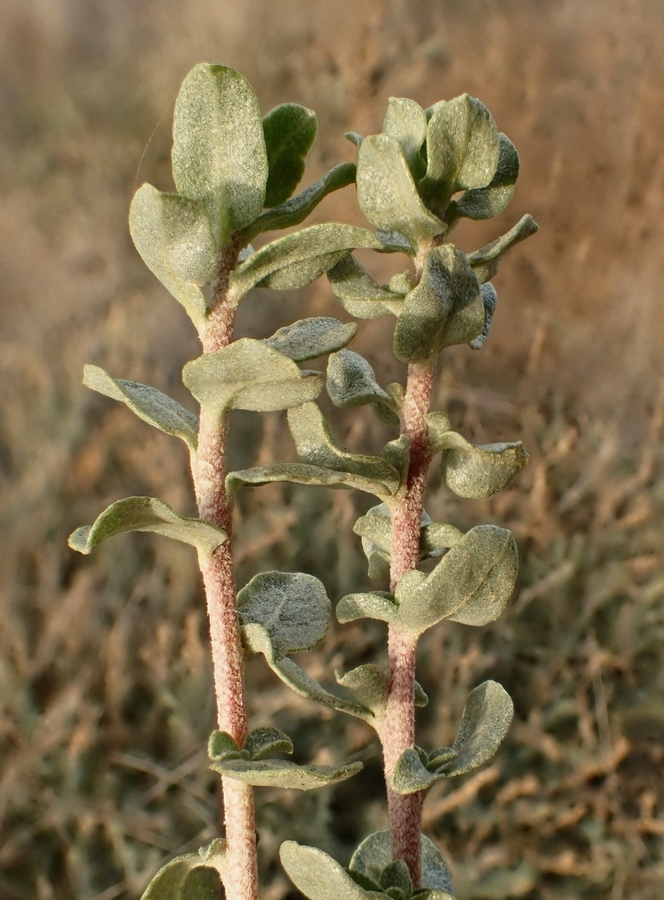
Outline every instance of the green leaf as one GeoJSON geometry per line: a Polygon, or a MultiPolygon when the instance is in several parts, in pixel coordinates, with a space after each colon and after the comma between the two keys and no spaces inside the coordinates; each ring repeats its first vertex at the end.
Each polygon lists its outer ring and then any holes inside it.
{"type": "Polygon", "coordinates": [[[388,892],[396,890],[397,894],[389,893],[390,896],[401,896],[406,900],[410,900],[413,890],[413,886],[412,881],[408,867],[403,859],[398,859],[386,866],[381,873],[381,886],[384,891],[388,892]]]}
{"type": "Polygon", "coordinates": [[[197,448],[198,417],[166,395],[154,388],[131,381],[113,379],[105,370],[93,365],[85,365],[83,384],[89,388],[115,400],[125,403],[139,418],[166,433],[182,438],[193,451],[197,448]]]}
{"type": "Polygon", "coordinates": [[[401,149],[415,181],[419,180],[424,174],[426,167],[421,151],[426,138],[427,130],[427,119],[424,110],[414,101],[409,99],[391,97],[386,115],[383,124],[382,131],[397,141],[401,149]]]}
{"type": "Polygon", "coordinates": [[[443,348],[450,345],[470,341],[481,333],[484,322],[484,307],[478,281],[464,254],[453,245],[448,243],[429,251],[425,257],[421,282],[405,297],[403,310],[396,323],[393,342],[394,353],[403,363],[429,360],[443,348]]]}
{"type": "Polygon", "coordinates": [[[371,490],[380,496],[391,495],[399,488],[399,474],[391,465],[382,458],[349,453],[339,446],[333,438],[329,426],[317,405],[313,403],[305,403],[297,409],[290,409],[288,415],[289,426],[299,455],[305,463],[348,473],[361,477],[374,485],[371,490]]]}
{"type": "Polygon", "coordinates": [[[343,163],[334,167],[322,178],[295,197],[272,209],[264,211],[255,221],[242,230],[243,239],[248,243],[257,235],[264,232],[291,227],[299,224],[307,218],[320,202],[330,193],[355,182],[356,168],[355,163],[343,163]]]}
{"type": "Polygon", "coordinates": [[[305,165],[305,159],[311,149],[317,133],[317,118],[313,111],[297,104],[286,103],[273,108],[263,119],[263,129],[267,153],[269,172],[264,206],[274,207],[285,202],[292,194],[303,176],[305,165]]]}
{"type": "Polygon", "coordinates": [[[392,495],[385,486],[371,479],[354,474],[301,463],[274,464],[231,472],[226,479],[227,490],[233,492],[243,485],[254,486],[277,482],[286,482],[340,488],[349,488],[363,491],[388,498],[392,495]]]}
{"type": "Polygon", "coordinates": [[[227,759],[212,763],[210,768],[222,775],[256,786],[276,787],[306,791],[329,785],[349,778],[358,773],[363,767],[359,762],[336,768],[325,765],[299,765],[287,760],[260,760],[227,759]]]}
{"type": "Polygon", "coordinates": [[[468,262],[473,269],[480,284],[484,284],[492,279],[497,272],[503,255],[512,247],[538,231],[538,225],[530,215],[524,215],[511,230],[480,249],[468,255],[468,262]]]}
{"type": "Polygon", "coordinates": [[[443,773],[432,772],[425,765],[415,748],[408,748],[399,756],[390,779],[390,786],[398,794],[405,795],[427,791],[437,783],[441,781],[447,776],[443,773]]]}
{"type": "Polygon", "coordinates": [[[456,432],[450,431],[443,437],[442,448],[441,474],[446,483],[458,496],[476,499],[488,497],[505,487],[528,461],[529,457],[521,442],[480,445],[473,445],[456,432]]]}
{"type": "Polygon", "coordinates": [[[406,159],[397,140],[385,134],[369,136],[363,141],[358,151],[357,174],[357,197],[360,208],[369,222],[382,231],[395,231],[404,235],[411,246],[416,247],[423,243],[428,245],[434,237],[445,232],[447,227],[443,222],[427,209],[419,196],[406,159]]]}
{"type": "MultiPolygon", "coordinates": [[[[389,830],[381,830],[370,835],[363,840],[351,858],[349,872],[356,873],[369,879],[376,884],[382,884],[382,874],[393,863],[390,842],[389,830]]],[[[422,870],[420,887],[423,889],[438,890],[452,893],[453,888],[450,870],[439,850],[429,838],[421,833],[421,862],[422,870]]]]}
{"type": "Polygon", "coordinates": [[[297,362],[302,362],[322,356],[344,348],[356,336],[358,328],[356,323],[342,323],[337,319],[326,317],[310,317],[281,328],[273,335],[263,341],[271,348],[297,362]]]}
{"type": "Polygon", "coordinates": [[[207,407],[221,417],[227,409],[240,409],[258,411],[275,411],[301,404],[318,396],[324,384],[321,374],[304,372],[293,361],[270,347],[263,341],[242,337],[218,351],[207,353],[185,365],[183,372],[184,383],[201,405],[207,407]]]}
{"type": "Polygon", "coordinates": [[[476,338],[469,342],[469,346],[474,350],[478,350],[482,348],[488,336],[497,303],[497,294],[495,288],[489,281],[480,286],[484,308],[484,324],[481,332],[476,338]]]}
{"type": "Polygon", "coordinates": [[[468,190],[485,187],[491,183],[498,167],[500,148],[496,125],[488,110],[479,100],[464,94],[452,100],[440,102],[431,108],[426,140],[427,156],[427,171],[419,186],[426,203],[438,215],[443,216],[453,194],[460,190],[468,190]]]}
{"type": "Polygon", "coordinates": [[[293,841],[287,841],[281,844],[280,856],[283,867],[293,883],[309,900],[373,900],[383,895],[361,888],[338,863],[321,850],[301,845],[293,841]]]}
{"type": "Polygon", "coordinates": [[[132,531],[151,531],[192,545],[205,555],[209,555],[227,539],[226,532],[211,523],[198,519],[179,516],[166,504],[154,498],[146,497],[130,497],[114,503],[98,516],[92,526],[83,526],[77,529],[70,535],[68,543],[71,548],[87,555],[103,541],[117,534],[132,531]]]}
{"type": "Polygon", "coordinates": [[[443,447],[446,434],[451,430],[451,426],[448,416],[441,412],[432,412],[424,416],[428,426],[429,443],[432,454],[437,453],[443,447]]]}
{"type": "MultiPolygon", "coordinates": [[[[389,566],[389,556],[391,552],[392,536],[391,512],[384,502],[370,509],[366,514],[358,519],[353,527],[353,531],[361,536],[363,550],[369,561],[375,554],[384,553],[389,566]]],[[[453,526],[433,523],[427,513],[423,511],[421,521],[420,558],[423,559],[439,555],[441,549],[450,547],[459,542],[464,535],[453,526]]]]}
{"type": "Polygon", "coordinates": [[[326,384],[328,394],[333,403],[339,408],[355,408],[369,403],[381,420],[389,424],[399,424],[399,417],[389,394],[380,387],[376,380],[373,368],[360,354],[344,349],[331,355],[328,361],[326,384]]]}
{"type": "Polygon", "coordinates": [[[391,312],[397,316],[403,307],[403,295],[396,293],[385,287],[381,287],[357,261],[351,254],[346,254],[326,273],[333,291],[346,311],[357,318],[366,319],[378,318],[391,312]]]}
{"type": "Polygon", "coordinates": [[[398,607],[398,622],[405,628],[418,634],[444,619],[471,625],[483,625],[495,620],[503,612],[512,593],[516,580],[518,568],[516,543],[508,530],[490,525],[481,525],[470,530],[459,543],[452,547],[428,576],[416,571],[406,573],[397,586],[395,596],[398,607]]]}
{"type": "Polygon", "coordinates": [[[463,774],[481,765],[493,756],[509,730],[514,711],[512,700],[502,686],[496,682],[489,680],[476,687],[470,694],[465,705],[458,734],[453,746],[457,755],[445,768],[446,777],[463,774]]]}
{"type": "Polygon", "coordinates": [[[176,857],[164,866],[153,878],[143,894],[140,900],[218,900],[220,885],[220,877],[223,873],[225,850],[225,841],[217,839],[208,846],[200,849],[198,853],[190,853],[176,857]]]}
{"type": "Polygon", "coordinates": [[[338,621],[343,624],[362,618],[370,618],[390,623],[397,623],[399,619],[399,610],[391,595],[385,592],[363,592],[345,595],[338,603],[335,611],[338,621]]]}
{"type": "Polygon", "coordinates": [[[462,541],[464,535],[459,529],[449,524],[429,522],[429,524],[423,525],[421,530],[420,549],[422,559],[431,558],[442,555],[441,551],[448,549],[455,546],[462,541]]]}
{"type": "MultiPolygon", "coordinates": [[[[346,689],[365,707],[371,710],[374,717],[379,718],[383,715],[387,703],[389,687],[389,674],[377,666],[372,664],[366,664],[357,667],[344,674],[335,669],[335,677],[338,684],[346,689]]],[[[428,697],[419,683],[415,682],[414,701],[416,706],[422,708],[428,706],[428,697]]],[[[367,719],[371,724],[371,720],[367,719]]]]}
{"type": "Polygon", "coordinates": [[[330,622],[331,606],[323,584],[313,576],[302,573],[284,573],[272,571],[258,574],[238,593],[237,600],[238,612],[244,625],[259,624],[268,632],[276,661],[290,653],[313,649],[323,640],[330,622]]]}
{"type": "Polygon", "coordinates": [[[334,266],[348,251],[361,247],[373,249],[383,249],[380,241],[367,229],[341,224],[322,224],[311,226],[273,241],[254,253],[230,274],[229,302],[237,302],[256,286],[285,290],[295,289],[306,285],[334,266]]]}
{"type": "Polygon", "coordinates": [[[211,281],[217,271],[218,259],[217,245],[211,230],[211,224],[205,209],[196,202],[177,195],[163,193],[149,184],[143,184],[134,196],[129,213],[129,227],[134,244],[147,266],[169,291],[185,308],[189,316],[199,329],[204,321],[207,310],[207,301],[199,286],[211,281]]]}
{"type": "Polygon", "coordinates": [[[261,116],[257,100],[249,83],[235,70],[227,66],[199,64],[185,78],[175,104],[172,160],[173,176],[178,192],[204,204],[212,220],[214,233],[220,245],[228,244],[232,234],[255,220],[263,209],[268,173],[268,163],[261,116]]]}
{"type": "Polygon", "coordinates": [[[262,727],[251,731],[247,737],[244,744],[244,750],[248,751],[253,760],[259,760],[265,757],[268,753],[281,752],[292,754],[294,749],[292,741],[284,732],[277,728],[273,727],[262,727]]]}
{"type": "Polygon", "coordinates": [[[491,218],[502,212],[510,202],[513,196],[519,173],[519,156],[512,142],[501,132],[498,136],[499,144],[499,160],[495,175],[488,186],[466,191],[458,201],[452,201],[452,215],[466,217],[476,220],[491,218]]]}
{"type": "Polygon", "coordinates": [[[228,732],[216,730],[212,732],[208,741],[208,755],[211,760],[223,759],[228,757],[237,759],[240,755],[240,750],[234,738],[228,732]]]}

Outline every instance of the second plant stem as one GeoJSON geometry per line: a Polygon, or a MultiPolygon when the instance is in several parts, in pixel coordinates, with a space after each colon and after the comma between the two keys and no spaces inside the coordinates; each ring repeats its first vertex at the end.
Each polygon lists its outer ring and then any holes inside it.
{"type": "MultiPolygon", "coordinates": [[[[403,795],[396,793],[389,784],[397,761],[403,751],[415,745],[415,669],[417,638],[390,625],[388,633],[388,647],[390,674],[388,702],[381,732],[386,776],[392,859],[404,859],[409,869],[414,887],[419,887],[421,876],[420,840],[423,793],[403,795]]],[[[392,524],[390,589],[393,593],[397,584],[407,571],[417,568],[420,557],[420,527],[428,469],[431,457],[426,416],[430,408],[434,378],[434,363],[414,363],[409,366],[406,392],[402,412],[402,433],[408,438],[410,455],[405,489],[392,509],[392,524]]]]}

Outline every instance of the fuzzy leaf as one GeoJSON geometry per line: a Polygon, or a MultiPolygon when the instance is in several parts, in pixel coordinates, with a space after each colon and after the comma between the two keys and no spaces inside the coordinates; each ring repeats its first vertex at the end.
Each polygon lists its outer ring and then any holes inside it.
{"type": "Polygon", "coordinates": [[[207,302],[199,286],[207,283],[214,277],[217,267],[217,245],[212,233],[210,220],[204,208],[196,202],[177,195],[164,193],[144,183],[134,196],[129,213],[129,228],[134,243],[145,264],[170,292],[185,308],[193,322],[200,328],[207,311],[207,302]]]}
{"type": "Polygon", "coordinates": [[[301,362],[316,358],[344,348],[356,336],[358,328],[356,323],[342,323],[337,319],[326,317],[313,317],[301,320],[279,329],[274,335],[264,340],[265,344],[294,361],[301,362]]]}
{"type": "Polygon", "coordinates": [[[524,215],[512,229],[482,248],[468,255],[468,262],[473,269],[480,284],[484,284],[492,279],[497,272],[503,255],[513,246],[535,233],[538,229],[538,225],[530,215],[524,215]]]}
{"type": "Polygon", "coordinates": [[[476,338],[469,342],[470,347],[475,350],[481,349],[486,341],[488,336],[497,303],[497,294],[494,286],[489,282],[482,284],[480,289],[484,306],[484,324],[481,332],[476,338]]]}
{"type": "Polygon", "coordinates": [[[353,474],[367,480],[375,485],[375,492],[380,496],[390,495],[399,488],[399,474],[391,465],[382,458],[349,453],[339,446],[333,438],[329,426],[317,405],[313,403],[305,403],[297,409],[291,409],[288,414],[289,425],[299,456],[308,464],[353,474]]]}
{"type": "Polygon", "coordinates": [[[481,765],[493,756],[509,730],[514,711],[512,700],[502,686],[496,682],[489,680],[476,687],[470,694],[465,705],[458,734],[453,746],[457,755],[445,769],[446,777],[463,774],[481,765]]]}
{"type": "Polygon", "coordinates": [[[359,886],[337,862],[321,850],[301,845],[293,841],[285,841],[280,848],[280,856],[283,867],[293,883],[309,900],[372,900],[380,896],[359,886]]]}
{"type": "Polygon", "coordinates": [[[373,368],[360,354],[344,349],[331,355],[328,361],[326,384],[328,394],[333,403],[339,408],[354,408],[370,403],[380,419],[390,424],[399,424],[399,418],[390,395],[380,387],[376,380],[373,368]]]}
{"type": "Polygon", "coordinates": [[[339,471],[328,468],[300,463],[274,464],[231,472],[226,479],[227,489],[233,492],[243,485],[254,486],[277,482],[286,482],[340,488],[349,488],[363,491],[388,498],[392,495],[385,486],[373,480],[356,474],[339,471]]]}
{"type": "MultiPolygon", "coordinates": [[[[389,556],[391,552],[392,534],[391,514],[389,508],[384,503],[370,509],[366,514],[358,519],[353,527],[353,531],[361,536],[363,550],[368,559],[380,551],[385,552],[389,564],[389,556]]],[[[463,536],[462,532],[452,526],[432,522],[427,513],[423,511],[421,518],[420,558],[424,559],[433,556],[441,555],[438,551],[452,546],[460,541],[463,536]]]]}
{"type": "Polygon", "coordinates": [[[314,649],[324,638],[330,621],[331,607],[324,586],[316,577],[302,573],[284,573],[272,571],[258,574],[238,593],[237,600],[238,612],[244,625],[257,624],[265,628],[270,638],[276,661],[290,653],[314,649]]]}
{"type": "Polygon", "coordinates": [[[331,268],[349,251],[360,247],[376,249],[383,249],[380,241],[367,229],[341,224],[314,225],[270,242],[254,253],[231,273],[229,295],[230,301],[237,302],[255,286],[268,287],[282,290],[303,287],[331,268]]]}
{"type": "MultiPolygon", "coordinates": [[[[388,699],[389,679],[388,673],[374,664],[366,664],[357,667],[344,674],[335,669],[335,676],[337,683],[351,692],[360,702],[364,706],[370,709],[375,717],[380,717],[383,713],[388,699]]],[[[428,697],[419,683],[415,681],[414,701],[416,706],[422,708],[428,706],[428,697]]]]}
{"type": "MultiPolygon", "coordinates": [[[[389,831],[383,830],[374,833],[365,838],[352,856],[348,871],[368,877],[374,883],[381,884],[382,873],[392,864],[392,857],[389,831]]],[[[422,870],[420,887],[424,889],[453,892],[453,886],[449,868],[439,850],[429,838],[421,834],[421,858],[422,870]]]]}
{"type": "Polygon", "coordinates": [[[495,620],[503,612],[513,591],[518,569],[516,545],[510,531],[491,525],[481,525],[470,530],[459,543],[452,547],[428,576],[416,571],[407,573],[397,586],[395,596],[398,607],[398,620],[405,628],[418,634],[444,619],[471,625],[483,625],[495,620]]]}
{"type": "Polygon", "coordinates": [[[239,748],[234,738],[227,732],[216,730],[212,732],[208,741],[208,755],[211,760],[223,759],[228,757],[235,758],[239,756],[240,752],[239,748]]]}
{"type": "Polygon", "coordinates": [[[450,431],[443,437],[441,469],[442,476],[447,484],[458,496],[477,499],[488,497],[505,487],[528,461],[529,457],[521,442],[483,445],[473,445],[456,432],[450,431]]]}
{"type": "Polygon", "coordinates": [[[291,227],[301,223],[329,193],[355,182],[356,168],[355,163],[343,163],[334,167],[322,178],[295,197],[272,209],[266,210],[251,224],[242,230],[243,239],[249,243],[257,235],[264,232],[291,227]]]}
{"type": "Polygon", "coordinates": [[[391,595],[385,592],[364,592],[345,595],[338,603],[336,609],[336,615],[339,622],[343,624],[362,618],[370,618],[390,623],[399,621],[399,610],[391,595]]]}
{"type": "Polygon", "coordinates": [[[466,191],[458,201],[451,203],[454,208],[454,215],[467,217],[476,220],[494,217],[504,210],[512,199],[519,173],[519,156],[512,142],[501,132],[498,136],[499,144],[499,159],[496,172],[490,184],[486,187],[482,187],[466,191]]]}
{"type": "Polygon", "coordinates": [[[441,450],[444,444],[445,436],[451,429],[451,425],[448,416],[441,412],[432,412],[424,416],[428,426],[429,441],[431,452],[434,454],[441,450]]]}
{"type": "Polygon", "coordinates": [[[445,244],[429,251],[425,257],[422,277],[419,283],[405,298],[403,310],[396,323],[393,342],[394,353],[403,362],[423,361],[431,358],[444,347],[473,340],[481,331],[484,323],[484,308],[478,282],[464,254],[451,244],[445,244]]]}
{"type": "Polygon", "coordinates": [[[429,524],[422,526],[421,533],[420,546],[421,558],[430,558],[441,555],[440,551],[448,549],[455,546],[462,541],[464,535],[459,529],[449,524],[431,522],[429,524]]]}
{"type": "Polygon", "coordinates": [[[362,769],[362,763],[358,762],[336,768],[325,765],[299,765],[287,760],[252,760],[234,759],[215,762],[209,767],[222,775],[256,786],[276,787],[306,791],[325,786],[350,778],[362,769]]]}
{"type": "Polygon", "coordinates": [[[432,772],[426,767],[415,748],[408,748],[399,756],[390,780],[390,785],[397,794],[405,795],[427,791],[437,783],[447,776],[443,773],[432,772]]]}
{"type": "Polygon", "coordinates": [[[83,384],[91,389],[115,400],[125,403],[138,417],[164,432],[182,438],[193,451],[197,448],[198,420],[197,416],[166,395],[154,388],[131,381],[113,379],[105,370],[97,366],[85,365],[83,384]]]}
{"type": "Polygon", "coordinates": [[[284,732],[277,728],[273,727],[262,727],[251,731],[246,738],[243,749],[248,751],[253,760],[259,760],[265,757],[269,753],[277,752],[292,753],[294,748],[292,741],[284,732]]]}
{"type": "Polygon", "coordinates": [[[68,543],[71,548],[87,555],[104,540],[117,534],[132,531],[151,531],[192,545],[208,556],[227,539],[226,532],[211,523],[198,519],[179,516],[166,504],[154,498],[146,497],[130,497],[115,502],[99,515],[92,526],[83,526],[77,529],[70,535],[68,543]]]}
{"type": "Polygon", "coordinates": [[[429,243],[434,236],[445,233],[447,226],[426,208],[419,196],[407,162],[397,140],[385,134],[369,136],[363,141],[358,151],[357,174],[357,197],[360,208],[369,222],[382,231],[395,231],[403,234],[411,245],[416,247],[421,243],[429,243]]]}
{"type": "Polygon", "coordinates": [[[403,305],[403,296],[379,285],[351,254],[346,254],[326,273],[333,291],[346,311],[357,318],[366,319],[378,318],[389,313],[399,314],[403,305]]]}
{"type": "Polygon", "coordinates": [[[225,841],[217,839],[208,846],[203,848],[197,853],[190,853],[176,857],[168,863],[155,875],[142,895],[141,900],[218,900],[220,885],[220,876],[223,872],[225,849],[225,841]]]}
{"type": "Polygon", "coordinates": [[[268,163],[261,116],[257,100],[251,86],[238,72],[227,66],[201,64],[194,67],[184,80],[175,104],[172,160],[173,176],[178,192],[201,203],[206,207],[213,223],[213,230],[219,244],[226,245],[232,234],[255,220],[263,209],[268,173],[268,163]]]}
{"type": "Polygon", "coordinates": [[[305,160],[315,139],[317,131],[317,117],[313,111],[297,104],[286,103],[273,108],[263,119],[263,128],[267,154],[269,171],[264,206],[270,208],[282,204],[291,196],[301,179],[305,168],[305,160]]]}
{"type": "Polygon", "coordinates": [[[420,152],[424,143],[427,132],[427,119],[424,110],[414,101],[409,99],[391,97],[388,108],[383,124],[382,131],[397,141],[401,149],[415,181],[423,176],[426,168],[426,164],[420,152]]]}
{"type": "Polygon", "coordinates": [[[242,338],[217,351],[208,353],[186,364],[183,370],[183,382],[201,405],[210,409],[220,416],[228,409],[241,409],[257,411],[275,411],[301,404],[318,396],[323,386],[322,376],[316,373],[304,373],[294,362],[261,341],[248,338],[242,338]]]}

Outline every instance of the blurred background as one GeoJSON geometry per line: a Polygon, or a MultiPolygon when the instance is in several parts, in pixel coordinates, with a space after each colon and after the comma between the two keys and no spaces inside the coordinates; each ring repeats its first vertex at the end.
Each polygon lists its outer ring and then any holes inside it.
{"type": "MultiPolygon", "coordinates": [[[[206,770],[205,742],[214,722],[206,623],[195,557],[189,547],[142,534],[114,539],[88,559],[67,550],[66,535],[123,495],[155,494],[186,515],[194,513],[184,447],[80,386],[83,363],[101,364],[115,376],[151,383],[194,408],[180,381],[181,366],[200,351],[184,312],[145,268],[131,244],[125,220],[132,193],[145,179],[168,191],[172,105],[183,76],[200,60],[234,65],[252,82],[264,111],[290,100],[317,110],[320,128],[302,187],[355,152],[342,133],[379,131],[389,95],[408,96],[426,106],[466,91],[482,100],[520,151],[522,170],[514,202],[498,220],[458,228],[458,244],[470,252],[530,212],[542,230],[507,256],[495,281],[500,300],[490,339],[481,353],[456,347],[442,357],[436,403],[466,436],[479,442],[523,439],[532,461],[509,489],[487,501],[460,501],[432,477],[429,513],[464,529],[486,521],[511,527],[523,560],[518,589],[507,613],[488,628],[439,627],[422,640],[419,676],[432,701],[419,715],[421,743],[428,748],[452,742],[467,692],[486,677],[501,681],[515,698],[516,720],[496,759],[482,769],[433,790],[425,807],[426,830],[450,859],[463,900],[657,900],[664,884],[664,622],[663,281],[664,195],[664,6],[660,0],[280,0],[114,0],[5,0],[0,7],[0,508],[0,897],[4,900],[112,900],[138,897],[158,865],[184,849],[195,849],[218,834],[216,777],[206,770]]],[[[297,759],[323,762],[362,759],[366,771],[336,789],[304,794],[258,790],[264,900],[295,898],[275,859],[280,840],[294,838],[322,847],[345,862],[362,836],[386,824],[379,754],[371,733],[361,722],[326,713],[281,689],[259,658],[248,665],[252,727],[275,722],[295,738],[297,759]]],[[[237,530],[239,582],[268,567],[307,571],[323,579],[332,598],[370,585],[351,525],[372,501],[340,491],[272,486],[242,494],[237,530]]],[[[240,310],[239,333],[261,337],[302,315],[344,315],[323,279],[298,294],[255,293],[240,310]]],[[[333,670],[381,658],[385,634],[378,622],[334,629],[322,650],[301,663],[328,682],[333,670]]],[[[232,452],[235,467],[293,454],[282,415],[236,415],[232,452]]],[[[391,320],[364,323],[354,347],[367,355],[384,385],[404,374],[389,352],[391,320]]],[[[333,417],[338,436],[351,448],[380,448],[390,430],[355,411],[333,417]]],[[[363,224],[350,187],[325,201],[313,218],[363,224]]],[[[405,260],[362,258],[386,281],[405,260]]]]}

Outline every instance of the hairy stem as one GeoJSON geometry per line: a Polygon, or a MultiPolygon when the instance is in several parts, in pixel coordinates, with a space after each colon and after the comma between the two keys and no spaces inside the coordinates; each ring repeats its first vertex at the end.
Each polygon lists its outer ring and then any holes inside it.
{"type": "MultiPolygon", "coordinates": [[[[390,788],[390,778],[400,754],[415,743],[414,691],[416,650],[417,640],[390,625],[388,636],[390,675],[389,695],[382,732],[392,852],[393,859],[403,859],[407,863],[414,886],[419,887],[421,876],[420,841],[422,802],[422,794],[399,795],[390,788]]],[[[405,490],[392,510],[391,592],[406,572],[417,567],[419,559],[420,527],[428,469],[431,458],[425,417],[430,406],[434,377],[434,363],[416,363],[409,366],[407,387],[402,414],[402,433],[408,437],[410,448],[409,468],[405,490]]]]}

